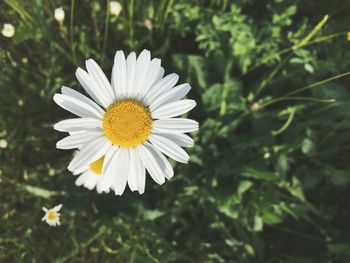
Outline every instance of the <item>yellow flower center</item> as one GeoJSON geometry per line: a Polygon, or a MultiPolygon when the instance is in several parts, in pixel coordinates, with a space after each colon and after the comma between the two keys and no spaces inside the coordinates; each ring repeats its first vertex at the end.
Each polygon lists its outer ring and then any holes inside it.
{"type": "Polygon", "coordinates": [[[97,174],[101,174],[102,172],[103,163],[104,159],[104,156],[103,156],[97,160],[89,165],[91,170],[95,173],[97,174]]]}
{"type": "Polygon", "coordinates": [[[129,99],[123,99],[110,106],[107,110],[103,119],[103,130],[106,136],[112,143],[121,147],[134,147],[140,144],[148,138],[151,132],[152,126],[152,120],[151,115],[148,109],[139,102],[135,100],[129,99]]]}
{"type": "Polygon", "coordinates": [[[51,221],[56,219],[57,215],[55,211],[49,211],[48,214],[48,219],[51,221]]]}

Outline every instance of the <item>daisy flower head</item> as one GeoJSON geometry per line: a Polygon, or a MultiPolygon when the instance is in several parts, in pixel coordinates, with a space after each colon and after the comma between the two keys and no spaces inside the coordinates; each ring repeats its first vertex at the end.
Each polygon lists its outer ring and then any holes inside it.
{"type": "Polygon", "coordinates": [[[88,170],[91,165],[103,156],[101,175],[96,182],[96,189],[101,192],[111,189],[118,195],[122,195],[127,184],[132,191],[144,192],[146,176],[146,170],[156,183],[161,184],[174,175],[173,169],[165,155],[180,163],[187,163],[190,157],[182,147],[190,147],[194,145],[193,139],[184,133],[197,131],[199,125],[196,121],[178,116],[190,111],[196,104],[195,100],[183,99],[191,88],[187,83],[175,86],[179,78],[177,74],[171,74],[164,76],[164,69],[159,58],[152,59],[149,50],[143,50],[137,58],[133,51],[126,58],[122,51],[116,51],[110,83],[101,69],[94,60],[90,59],[86,61],[87,72],[79,67],[76,71],[76,77],[92,99],[68,87],[62,87],[62,94],[55,94],[53,99],[58,105],[79,117],[61,121],[53,125],[55,129],[62,132],[70,132],[69,136],[57,142],[57,149],[71,149],[78,148],[79,150],[67,167],[74,174],[80,174],[88,170]]]}
{"type": "Polygon", "coordinates": [[[47,221],[45,222],[51,226],[56,226],[60,225],[60,215],[59,211],[62,207],[62,204],[60,204],[54,207],[55,208],[48,209],[44,207],[42,208],[45,213],[44,218],[43,216],[42,221],[47,221]]]}

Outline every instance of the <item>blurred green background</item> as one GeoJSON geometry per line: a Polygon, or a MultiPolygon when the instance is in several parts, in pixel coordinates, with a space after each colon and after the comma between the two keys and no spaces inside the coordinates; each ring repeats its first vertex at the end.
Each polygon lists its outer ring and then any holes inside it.
{"type": "Polygon", "coordinates": [[[0,262],[350,262],[350,80],[347,76],[350,66],[350,37],[349,1],[227,0],[169,0],[121,1],[122,11],[110,10],[110,1],[65,0],[3,0],[0,4],[0,26],[10,22],[16,33],[2,31],[0,42],[0,262]],[[74,186],[75,178],[66,169],[73,152],[57,150],[54,143],[65,136],[52,129],[54,123],[71,116],[53,103],[52,97],[62,84],[82,91],[74,75],[76,67],[83,67],[86,59],[94,57],[109,77],[115,50],[140,52],[144,48],[151,50],[153,56],[160,57],[167,74],[174,72],[180,74],[180,82],[189,82],[193,87],[188,97],[195,99],[198,105],[188,116],[200,122],[200,131],[193,134],[196,144],[190,151],[191,159],[189,165],[175,164],[175,177],[160,187],[148,177],[145,194],[141,196],[128,190],[121,198],[112,194],[101,194],[74,186]],[[42,221],[42,206],[51,207],[63,203],[60,227],[50,227],[42,221]],[[54,16],[55,8],[63,7],[66,16],[59,22],[54,16]]]}

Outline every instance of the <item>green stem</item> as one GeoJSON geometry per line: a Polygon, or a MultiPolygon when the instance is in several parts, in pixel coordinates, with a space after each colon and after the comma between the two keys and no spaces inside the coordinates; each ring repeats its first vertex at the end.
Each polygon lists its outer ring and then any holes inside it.
{"type": "Polygon", "coordinates": [[[295,231],[296,230],[291,230],[287,228],[281,227],[274,225],[270,225],[271,228],[287,233],[297,236],[304,239],[308,239],[313,241],[322,243],[326,243],[326,240],[303,233],[295,231]]]}
{"type": "Polygon", "coordinates": [[[254,70],[260,66],[265,64],[271,60],[272,60],[286,53],[294,51],[303,47],[308,46],[314,44],[323,42],[339,36],[344,36],[348,33],[346,32],[342,32],[338,33],[335,33],[327,36],[321,37],[312,41],[309,41],[309,42],[302,45],[300,45],[296,44],[290,47],[279,51],[266,57],[267,58],[262,59],[262,61],[254,65],[249,71],[253,71],[254,70]]]}
{"type": "Polygon", "coordinates": [[[106,50],[108,37],[109,21],[109,0],[107,0],[106,11],[104,30],[103,47],[102,51],[101,66],[103,67],[105,57],[106,53],[105,55],[106,50]]]}
{"type": "Polygon", "coordinates": [[[317,32],[321,30],[321,28],[325,25],[328,20],[329,16],[327,15],[325,15],[323,19],[318,23],[308,35],[292,48],[295,50],[299,48],[307,44],[314,36],[317,32]]]}
{"type": "Polygon", "coordinates": [[[290,92],[283,96],[290,96],[303,91],[316,87],[321,85],[332,81],[346,76],[350,75],[350,71],[349,71],[342,73],[332,77],[320,81],[306,86],[298,89],[294,91],[290,92]]]}
{"type": "Polygon", "coordinates": [[[329,139],[330,138],[335,135],[337,134],[337,130],[343,126],[344,125],[348,123],[350,118],[345,118],[344,120],[335,125],[335,127],[321,140],[320,141],[319,145],[324,145],[329,139]]]}
{"type": "Polygon", "coordinates": [[[298,89],[294,91],[288,93],[279,98],[273,99],[264,103],[262,103],[260,107],[262,108],[277,102],[285,100],[306,100],[318,102],[324,102],[328,103],[336,101],[334,99],[326,100],[319,99],[315,98],[299,97],[290,97],[295,94],[321,85],[332,81],[346,76],[350,75],[350,71],[344,73],[343,73],[342,73],[332,77],[322,80],[317,82],[298,89]]]}
{"type": "Polygon", "coordinates": [[[288,97],[282,96],[284,97],[277,98],[266,102],[261,104],[260,107],[260,109],[268,106],[277,102],[289,100],[300,100],[316,102],[327,103],[332,103],[336,101],[335,99],[320,99],[308,97],[288,97]]]}
{"type": "Polygon", "coordinates": [[[128,13],[129,13],[128,29],[128,33],[129,37],[128,44],[130,49],[133,50],[135,49],[134,32],[134,20],[133,22],[134,16],[134,0],[130,0],[129,3],[128,13]]]}
{"type": "Polygon", "coordinates": [[[257,90],[255,97],[261,92],[274,77],[278,72],[285,64],[289,59],[291,55],[288,55],[284,60],[280,62],[274,70],[270,73],[268,77],[261,82],[261,84],[257,90]]]}
{"type": "Polygon", "coordinates": [[[75,45],[73,36],[74,24],[74,12],[75,0],[71,0],[71,6],[70,23],[70,34],[71,50],[74,64],[77,65],[77,63],[75,51],[75,45]]]}
{"type": "MultiPolygon", "coordinates": [[[[221,98],[220,109],[220,116],[224,116],[226,112],[227,105],[226,101],[228,90],[228,84],[224,84],[223,86],[223,90],[221,98]]],[[[230,79],[230,73],[232,66],[232,60],[229,60],[225,69],[224,79],[225,83],[228,83],[230,79]]]]}
{"type": "Polygon", "coordinates": [[[293,121],[296,110],[295,108],[291,108],[290,113],[290,114],[287,120],[281,128],[277,130],[271,132],[271,134],[275,136],[280,134],[284,132],[290,125],[292,122],[293,121]]]}
{"type": "Polygon", "coordinates": [[[168,15],[169,14],[174,3],[174,0],[169,0],[166,5],[166,7],[164,11],[164,16],[163,20],[165,21],[167,19],[168,15]]]}

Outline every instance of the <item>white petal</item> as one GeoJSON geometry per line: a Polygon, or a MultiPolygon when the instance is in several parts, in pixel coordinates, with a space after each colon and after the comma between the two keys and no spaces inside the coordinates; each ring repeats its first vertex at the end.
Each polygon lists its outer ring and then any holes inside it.
{"type": "Polygon", "coordinates": [[[175,86],[179,78],[179,77],[177,74],[173,73],[166,76],[162,79],[155,83],[146,95],[145,98],[147,105],[149,105],[160,95],[169,90],[175,86]]]}
{"type": "Polygon", "coordinates": [[[188,154],[178,145],[172,141],[162,136],[154,134],[151,134],[149,138],[150,142],[160,151],[171,158],[179,162],[183,163],[187,163],[189,158],[188,154]]]}
{"type": "Polygon", "coordinates": [[[134,171],[136,174],[137,175],[138,189],[139,194],[143,194],[145,190],[146,178],[146,170],[139,155],[137,151],[134,150],[133,153],[135,157],[134,167],[134,171]]]}
{"type": "Polygon", "coordinates": [[[142,97],[146,95],[149,90],[154,84],[157,80],[159,72],[161,68],[161,60],[157,58],[155,58],[150,62],[148,70],[143,83],[142,84],[140,92],[140,94],[142,97]]]}
{"type": "Polygon", "coordinates": [[[87,171],[85,172],[77,178],[75,182],[76,186],[79,186],[83,185],[88,178],[90,174],[90,173],[91,172],[87,171]]]}
{"type": "Polygon", "coordinates": [[[80,68],[78,68],[75,74],[78,80],[84,89],[89,95],[92,99],[100,105],[106,108],[108,107],[108,101],[103,92],[99,88],[93,80],[86,71],[80,68]]]}
{"type": "Polygon", "coordinates": [[[99,107],[96,103],[87,97],[80,93],[70,88],[63,86],[62,86],[61,90],[62,94],[73,97],[74,98],[78,99],[84,102],[94,108],[103,115],[105,114],[105,111],[99,107]]]}
{"type": "Polygon", "coordinates": [[[98,187],[99,183],[101,180],[100,178],[99,182],[98,180],[96,186],[97,193],[101,194],[101,193],[105,192],[103,193],[109,193],[110,189],[109,188],[103,191],[98,187]]]}
{"type": "Polygon", "coordinates": [[[164,75],[165,71],[163,67],[160,67],[159,71],[158,72],[157,76],[153,85],[154,85],[162,79],[164,75]]]}
{"type": "Polygon", "coordinates": [[[151,56],[150,52],[147,50],[143,50],[140,54],[137,60],[136,65],[136,69],[134,87],[134,96],[139,96],[142,90],[142,87],[146,79],[146,78],[150,64],[150,60],[151,56]]]}
{"type": "Polygon", "coordinates": [[[198,122],[195,121],[190,119],[182,118],[171,118],[169,119],[163,119],[155,120],[152,125],[153,125],[153,129],[152,132],[177,133],[181,133],[192,132],[198,130],[198,122]]]}
{"type": "Polygon", "coordinates": [[[59,106],[76,115],[82,117],[103,118],[103,115],[97,110],[93,107],[78,99],[65,95],[59,94],[55,94],[53,98],[54,100],[59,106]]]}
{"type": "Polygon", "coordinates": [[[182,99],[190,91],[191,87],[189,84],[185,83],[185,84],[180,85],[171,89],[167,91],[162,94],[151,103],[150,108],[151,112],[153,111],[160,106],[182,99]]]}
{"type": "Polygon", "coordinates": [[[135,191],[138,190],[141,195],[144,191],[145,187],[145,168],[142,164],[142,162],[137,152],[133,149],[129,149],[129,156],[130,160],[129,163],[128,180],[128,184],[131,191],[135,191]]]}
{"type": "Polygon", "coordinates": [[[107,78],[100,67],[99,66],[93,59],[90,59],[86,61],[86,67],[89,74],[99,88],[104,94],[106,99],[107,99],[108,106],[114,102],[115,98],[115,96],[111,86],[107,78]]]}
{"type": "Polygon", "coordinates": [[[138,178],[137,171],[135,171],[137,168],[135,164],[136,161],[134,160],[139,156],[136,156],[135,152],[133,149],[129,149],[129,164],[128,181],[127,179],[128,185],[131,191],[136,191],[138,188],[138,178]]]}
{"type": "Polygon", "coordinates": [[[96,185],[97,181],[99,177],[100,176],[92,173],[91,172],[84,184],[84,188],[85,187],[90,190],[92,190],[96,185]]]}
{"type": "Polygon", "coordinates": [[[93,131],[85,131],[87,132],[82,132],[72,135],[66,137],[56,143],[56,148],[61,149],[71,149],[78,148],[92,140],[99,138],[99,137],[103,136],[103,132],[93,131]]]}
{"type": "Polygon", "coordinates": [[[162,136],[172,141],[178,145],[182,147],[192,147],[194,146],[194,142],[192,138],[184,134],[178,133],[153,133],[156,135],[162,136]]]}
{"type": "Polygon", "coordinates": [[[127,90],[127,77],[126,72],[127,74],[127,69],[125,57],[123,51],[117,51],[115,55],[114,62],[114,64],[112,72],[112,86],[114,90],[116,97],[118,98],[125,94],[127,90]]]}
{"type": "Polygon", "coordinates": [[[159,162],[162,163],[163,168],[164,166],[164,172],[165,170],[164,176],[168,179],[169,179],[174,176],[174,171],[170,163],[166,157],[155,147],[152,144],[148,143],[147,143],[149,148],[151,148],[154,155],[156,159],[158,159],[159,162]]]}
{"type": "Polygon", "coordinates": [[[115,171],[116,169],[116,162],[113,158],[117,159],[119,155],[119,147],[114,145],[110,148],[110,149],[106,154],[104,159],[103,166],[102,177],[100,181],[97,185],[97,191],[107,191],[112,185],[114,181],[116,173],[115,171]]]}
{"type": "Polygon", "coordinates": [[[57,212],[62,208],[62,204],[58,204],[60,205],[55,206],[52,210],[56,212],[57,212]]]}
{"type": "Polygon", "coordinates": [[[79,150],[81,151],[78,152],[70,163],[68,167],[69,170],[74,172],[77,173],[81,172],[86,169],[87,166],[91,163],[97,160],[103,156],[104,156],[111,146],[111,143],[103,136],[99,138],[88,143],[79,150]]]}
{"type": "Polygon", "coordinates": [[[74,119],[69,119],[63,120],[59,122],[54,125],[54,129],[58,131],[65,132],[72,132],[81,130],[85,130],[89,129],[98,128],[102,129],[102,122],[100,119],[92,118],[72,118],[74,119]]]}
{"type": "Polygon", "coordinates": [[[115,179],[113,183],[112,187],[114,190],[116,195],[122,195],[125,189],[127,183],[129,164],[129,154],[128,149],[122,148],[120,148],[120,152],[118,157],[119,158],[112,160],[116,162],[116,168],[114,172],[115,174],[115,179]]]}
{"type": "Polygon", "coordinates": [[[148,143],[148,147],[152,148],[151,149],[152,154],[153,153],[155,158],[161,163],[164,170],[164,176],[168,179],[169,179],[174,176],[174,172],[172,167],[170,163],[167,159],[157,148],[152,145],[148,143]]]}
{"type": "Polygon", "coordinates": [[[157,152],[154,149],[149,143],[146,142],[134,149],[138,151],[138,154],[140,157],[144,166],[148,171],[150,175],[156,183],[161,184],[165,183],[165,179],[164,177],[167,172],[167,167],[166,165],[161,158],[157,158],[158,156],[157,152]]]}
{"type": "Polygon", "coordinates": [[[127,91],[126,95],[134,95],[135,93],[135,89],[134,85],[135,81],[136,65],[136,56],[135,52],[133,52],[128,55],[126,64],[127,66],[127,91]]]}
{"type": "Polygon", "coordinates": [[[162,106],[161,106],[151,113],[153,118],[170,118],[178,116],[183,114],[189,111],[195,107],[197,103],[193,100],[184,99],[186,100],[183,100],[177,101],[170,103],[166,104],[162,106]]]}

